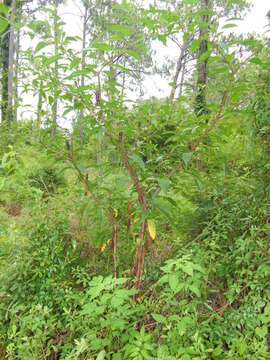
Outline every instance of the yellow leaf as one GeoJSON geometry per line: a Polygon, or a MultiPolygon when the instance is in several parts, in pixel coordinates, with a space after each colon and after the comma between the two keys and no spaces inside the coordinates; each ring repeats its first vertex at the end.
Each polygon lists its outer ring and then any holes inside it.
{"type": "Polygon", "coordinates": [[[101,248],[101,252],[104,252],[107,246],[107,244],[105,243],[103,244],[102,244],[101,248]]]}
{"type": "Polygon", "coordinates": [[[117,218],[118,216],[118,210],[114,208],[113,210],[114,212],[114,217],[117,218]]]}
{"type": "Polygon", "coordinates": [[[152,240],[154,240],[156,236],[156,226],[154,220],[148,219],[147,222],[148,232],[152,240]]]}
{"type": "Polygon", "coordinates": [[[134,222],[136,225],[138,223],[140,219],[138,218],[140,217],[135,217],[134,222]]]}
{"type": "Polygon", "coordinates": [[[107,242],[103,243],[101,247],[101,252],[104,252],[107,246],[110,245],[111,241],[111,239],[108,239],[107,242]]]}

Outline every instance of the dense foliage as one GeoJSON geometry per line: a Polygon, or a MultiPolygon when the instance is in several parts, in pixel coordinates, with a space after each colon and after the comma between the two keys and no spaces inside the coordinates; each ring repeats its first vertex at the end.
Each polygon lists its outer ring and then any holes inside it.
{"type": "MultiPolygon", "coordinates": [[[[85,28],[82,53],[78,53],[75,45],[81,38],[68,36],[64,31],[58,8],[61,2],[48,1],[36,14],[37,19],[25,17],[28,36],[37,41],[32,48],[22,51],[20,69],[24,77],[23,88],[19,101],[23,104],[25,94],[36,94],[31,118],[14,121],[2,119],[0,145],[0,358],[12,360],[65,359],[164,359],[270,359],[270,185],[270,133],[269,116],[270,78],[269,39],[252,36],[236,36],[226,30],[233,26],[225,17],[243,12],[249,5],[244,1],[210,1],[200,9],[200,1],[182,1],[176,6],[168,2],[142,8],[135,2],[83,2],[85,28]],[[176,34],[180,37],[191,61],[185,65],[190,71],[180,97],[127,100],[131,87],[143,86],[143,70],[154,68],[150,46],[153,41],[170,42],[176,34]],[[202,60],[207,70],[207,81],[203,88],[207,110],[198,115],[198,87],[203,85],[196,80],[202,60]],[[203,53],[201,45],[205,40],[208,48],[203,53]],[[226,23],[221,32],[220,20],[226,23]]],[[[3,7],[6,12],[2,31],[14,23],[8,19],[8,9],[3,7]]]]}

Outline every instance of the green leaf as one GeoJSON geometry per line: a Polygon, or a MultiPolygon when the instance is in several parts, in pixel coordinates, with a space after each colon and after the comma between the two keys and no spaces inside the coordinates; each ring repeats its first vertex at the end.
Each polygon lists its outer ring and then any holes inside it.
{"type": "Polygon", "coordinates": [[[38,43],[34,51],[36,53],[40,51],[42,49],[49,45],[50,45],[50,43],[42,41],[38,43]]]}
{"type": "Polygon", "coordinates": [[[145,165],[143,160],[138,155],[134,154],[131,157],[132,160],[143,170],[145,170],[145,165]]]}
{"type": "Polygon", "coordinates": [[[194,153],[189,152],[191,153],[184,153],[182,154],[182,158],[186,166],[188,164],[193,154],[194,153]]]}
{"type": "Polygon", "coordinates": [[[103,351],[99,352],[98,356],[97,356],[96,360],[101,360],[105,359],[106,354],[105,350],[101,350],[103,351]]]}
{"type": "Polygon", "coordinates": [[[259,328],[261,327],[257,327],[255,330],[256,335],[261,338],[265,338],[265,337],[267,334],[267,326],[262,326],[264,327],[259,328]]]}
{"type": "Polygon", "coordinates": [[[187,274],[191,276],[193,276],[193,268],[192,263],[187,262],[187,263],[181,265],[181,269],[187,274]]]}
{"type": "Polygon", "coordinates": [[[104,51],[108,51],[111,50],[111,46],[105,43],[100,43],[95,41],[93,42],[91,47],[94,48],[104,51]]]}
{"type": "Polygon", "coordinates": [[[228,24],[227,24],[222,27],[224,29],[237,27],[237,25],[232,23],[228,24]]]}
{"type": "Polygon", "coordinates": [[[204,61],[210,57],[211,53],[210,51],[207,51],[205,52],[200,56],[198,60],[198,64],[200,64],[204,61]]]}
{"type": "Polygon", "coordinates": [[[201,42],[199,39],[194,39],[196,40],[193,40],[190,46],[190,50],[193,52],[197,50],[198,50],[199,47],[201,42]]]}
{"type": "Polygon", "coordinates": [[[168,178],[159,178],[158,181],[158,183],[163,193],[166,195],[168,192],[170,182],[168,178]]]}
{"type": "Polygon", "coordinates": [[[136,52],[132,50],[127,50],[126,53],[137,60],[140,60],[141,59],[140,55],[136,52]]]}
{"type": "Polygon", "coordinates": [[[109,30],[114,32],[118,32],[128,36],[129,35],[133,32],[132,29],[129,28],[125,26],[117,24],[110,24],[109,26],[109,30]]]}
{"type": "Polygon", "coordinates": [[[189,286],[190,291],[191,291],[198,297],[202,296],[201,295],[199,288],[196,284],[193,284],[189,286]]]}
{"type": "Polygon", "coordinates": [[[6,19],[2,17],[0,17],[0,32],[4,32],[8,26],[8,22],[7,19],[6,19]]]}
{"type": "Polygon", "coordinates": [[[169,203],[160,198],[156,198],[154,201],[154,205],[169,218],[171,218],[172,214],[172,208],[171,204],[167,204],[169,203]]]}
{"type": "Polygon", "coordinates": [[[154,313],[152,313],[152,315],[153,319],[159,323],[163,323],[166,322],[166,318],[162,315],[154,313]]]}
{"type": "Polygon", "coordinates": [[[171,289],[173,292],[177,291],[178,285],[179,285],[179,281],[178,274],[174,273],[172,273],[168,275],[168,277],[169,285],[171,289]]]}
{"type": "Polygon", "coordinates": [[[262,61],[257,57],[254,57],[249,60],[249,61],[254,64],[258,65],[262,65],[262,61]]]}
{"type": "Polygon", "coordinates": [[[5,15],[6,17],[8,14],[8,9],[6,5],[2,3],[0,5],[0,13],[5,15]]]}

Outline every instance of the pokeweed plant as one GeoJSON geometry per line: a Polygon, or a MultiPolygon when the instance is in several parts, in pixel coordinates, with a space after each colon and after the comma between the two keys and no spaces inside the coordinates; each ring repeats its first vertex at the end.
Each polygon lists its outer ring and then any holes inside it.
{"type": "MultiPolygon", "coordinates": [[[[138,120],[138,128],[134,128],[133,124],[129,121],[129,110],[124,106],[121,94],[114,91],[111,98],[106,75],[110,68],[119,68],[118,59],[123,56],[140,57],[134,50],[130,51],[129,42],[124,41],[122,46],[112,46],[118,37],[109,39],[112,43],[94,41],[87,50],[87,58],[91,61],[82,70],[76,54],[74,50],[65,48],[72,39],[67,38],[59,25],[58,30],[58,38],[63,40],[60,47],[63,51],[57,55],[57,62],[65,55],[65,62],[58,68],[62,70],[61,86],[53,82],[47,84],[43,83],[43,88],[57,87],[59,92],[58,96],[64,100],[66,104],[65,115],[83,108],[85,117],[89,122],[88,133],[89,139],[96,140],[96,152],[91,154],[93,158],[86,164],[77,164],[77,145],[74,141],[66,140],[66,152],[70,166],[75,170],[89,197],[89,201],[93,201],[99,209],[99,213],[109,222],[112,228],[110,242],[113,255],[113,275],[117,278],[119,245],[118,237],[119,231],[125,228],[128,236],[133,215],[139,218],[138,230],[135,235],[135,261],[131,268],[135,276],[134,287],[139,289],[144,267],[145,257],[151,244],[156,236],[155,222],[152,215],[157,207],[166,212],[166,206],[160,197],[160,193],[167,193],[171,181],[182,168],[187,169],[192,166],[193,160],[197,160],[200,156],[200,149],[219,121],[224,118],[228,117],[241,107],[243,99],[243,89],[239,85],[238,73],[241,68],[241,63],[236,56],[230,55],[230,48],[220,50],[214,42],[215,51],[209,53],[209,63],[219,62],[223,64],[223,78],[229,78],[231,82],[224,82],[217,100],[211,106],[212,112],[206,122],[192,128],[183,129],[183,133],[175,133],[171,151],[179,153],[170,164],[167,174],[156,177],[141,156],[140,148],[141,140],[145,131],[145,123],[138,120]],[[103,179],[105,174],[109,174],[116,161],[111,162],[112,157],[118,161],[119,173],[127,173],[130,181],[122,181],[123,188],[112,191],[112,186],[108,187],[103,179]],[[81,75],[89,77],[88,91],[78,83],[81,75]],[[126,211],[120,214],[118,210],[119,202],[126,207],[126,211]],[[178,144],[186,138],[186,145],[178,144]],[[107,145],[105,149],[105,138],[107,145]]],[[[115,35],[119,35],[123,39],[128,39],[132,30],[127,28],[116,25],[108,29],[115,35]]],[[[56,61],[55,56],[49,57],[45,54],[40,54],[37,58],[46,65],[48,61],[56,61]]],[[[37,47],[37,52],[51,43],[50,36],[47,41],[41,42],[37,47]]],[[[244,88],[244,93],[247,97],[252,90],[251,85],[244,88]]],[[[127,6],[122,4],[117,7],[128,14],[127,6]]],[[[143,12],[144,16],[150,17],[154,9],[151,8],[149,13],[143,12]]],[[[173,199],[167,196],[165,201],[173,203],[173,199]]],[[[212,71],[213,75],[220,72],[213,67],[212,71]]],[[[149,28],[149,21],[144,23],[145,28],[149,28]]],[[[37,78],[42,81],[41,73],[37,78]]],[[[174,17],[166,19],[171,22],[174,17]]],[[[171,150],[167,155],[169,159],[171,150]]],[[[213,27],[213,32],[218,30],[213,27]]],[[[141,41],[139,36],[136,41],[141,41]]],[[[49,14],[53,12],[48,9],[49,14]]],[[[102,248],[106,247],[105,243],[102,248]]]]}

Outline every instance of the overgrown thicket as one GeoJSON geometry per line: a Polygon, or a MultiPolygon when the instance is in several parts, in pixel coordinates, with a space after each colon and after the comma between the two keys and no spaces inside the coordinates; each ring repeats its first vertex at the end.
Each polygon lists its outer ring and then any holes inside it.
{"type": "Polygon", "coordinates": [[[37,102],[32,119],[8,123],[3,119],[1,126],[0,151],[0,359],[50,359],[270,359],[270,191],[269,184],[270,138],[269,115],[270,79],[269,40],[222,34],[218,28],[219,20],[231,11],[240,12],[247,6],[246,1],[234,1],[224,5],[221,1],[205,2],[202,9],[195,1],[179,2],[178,7],[168,2],[166,7],[139,8],[134,2],[112,3],[108,5],[92,2],[84,2],[84,52],[78,54],[70,44],[80,39],[67,36],[63,30],[57,2],[46,8],[46,19],[31,21],[27,24],[31,38],[40,40],[33,51],[22,52],[21,72],[25,75],[24,92],[36,94],[37,102]],[[155,39],[165,42],[179,34],[182,25],[187,28],[182,40],[186,55],[181,53],[182,68],[190,67],[192,75],[181,84],[181,97],[174,97],[179,84],[172,83],[173,94],[170,98],[132,101],[132,106],[127,100],[128,88],[141,82],[143,69],[151,65],[151,54],[145,46],[155,39]],[[198,92],[202,91],[207,111],[198,114],[198,92]],[[197,78],[203,61],[208,81],[202,84],[197,78]],[[67,125],[73,119],[69,129],[60,128],[60,119],[67,125]],[[100,10],[105,20],[101,24],[96,17],[100,10]],[[95,33],[89,34],[91,24],[95,24],[95,33]],[[194,69],[187,59],[196,60],[194,69]],[[86,46],[87,33],[91,44],[86,46]],[[242,47],[239,55],[236,45],[242,47]],[[206,48],[202,53],[202,40],[206,48]]]}

